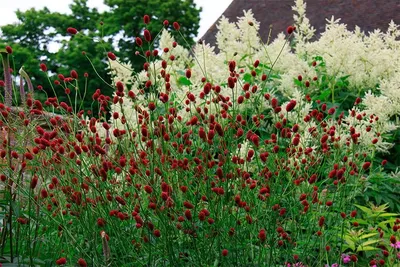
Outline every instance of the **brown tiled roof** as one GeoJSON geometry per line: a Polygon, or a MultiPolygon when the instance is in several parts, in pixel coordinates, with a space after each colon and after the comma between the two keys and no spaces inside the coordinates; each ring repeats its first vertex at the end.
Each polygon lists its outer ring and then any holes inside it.
{"type": "MultiPolygon", "coordinates": [[[[326,18],[330,19],[332,15],[336,18],[341,18],[341,23],[347,24],[348,30],[354,30],[356,25],[360,27],[363,32],[368,32],[378,28],[386,32],[389,23],[392,19],[396,24],[400,24],[400,0],[305,0],[307,5],[306,10],[306,15],[309,19],[311,24],[316,30],[317,35],[324,31],[326,22],[326,18]]],[[[230,22],[236,22],[238,17],[243,16],[243,10],[247,10],[252,9],[256,20],[261,23],[259,32],[264,42],[267,40],[271,24],[272,26],[272,40],[276,37],[278,33],[286,31],[287,26],[294,24],[292,7],[294,4],[294,0],[234,0],[225,11],[223,15],[228,18],[230,22]]],[[[201,39],[213,46],[216,44],[216,37],[218,19],[209,29],[201,39]]]]}

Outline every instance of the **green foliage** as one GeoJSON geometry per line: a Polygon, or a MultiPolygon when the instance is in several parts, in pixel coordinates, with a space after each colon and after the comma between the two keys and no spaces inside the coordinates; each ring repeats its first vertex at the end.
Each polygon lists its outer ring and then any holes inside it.
{"type": "Polygon", "coordinates": [[[390,210],[392,212],[400,213],[400,177],[392,176],[384,172],[371,174],[366,178],[363,184],[363,188],[357,198],[358,203],[365,206],[369,201],[377,205],[382,205],[383,203],[387,203],[390,210]]]}
{"type": "Polygon", "coordinates": [[[367,264],[372,257],[381,255],[383,250],[389,250],[390,246],[389,238],[395,233],[392,229],[399,215],[398,213],[393,213],[387,212],[389,205],[386,203],[379,206],[369,203],[369,207],[355,204],[356,207],[361,211],[359,217],[352,219],[353,225],[347,225],[347,228],[343,238],[345,243],[342,247],[343,252],[347,253],[350,252],[359,254],[364,256],[359,258],[360,260],[359,264],[367,264]]]}
{"type": "MultiPolygon", "coordinates": [[[[181,26],[181,31],[182,35],[175,31],[171,32],[177,42],[188,48],[194,44],[193,38],[197,35],[199,24],[199,17],[201,9],[197,8],[193,0],[174,0],[170,1],[154,0],[138,0],[131,4],[127,5],[125,0],[104,0],[105,4],[110,7],[111,11],[104,14],[105,30],[106,35],[111,35],[122,34],[124,38],[120,39],[118,46],[120,50],[119,56],[124,61],[136,62],[138,59],[131,50],[135,47],[135,36],[141,36],[144,29],[147,28],[152,34],[154,40],[156,35],[160,31],[163,20],[168,20],[171,24],[175,21],[179,22],[181,26]],[[148,25],[144,24],[143,19],[144,14],[150,15],[150,22],[148,25]]],[[[154,46],[157,47],[157,40],[154,46]]],[[[133,67],[139,67],[137,64],[133,67]]]]}
{"type": "MultiPolygon", "coordinates": [[[[171,22],[178,21],[181,26],[182,33],[172,32],[177,41],[189,48],[194,42],[193,38],[197,35],[201,9],[196,7],[193,0],[175,0],[171,1],[151,0],[130,1],[128,6],[124,0],[105,0],[105,4],[109,6],[111,10],[104,12],[100,12],[95,8],[89,8],[86,0],[74,0],[70,7],[71,14],[51,12],[46,7],[41,10],[30,9],[24,12],[20,11],[16,12],[19,23],[6,25],[1,27],[0,48],[10,44],[14,49],[13,58],[15,66],[23,66],[30,76],[35,85],[43,85],[45,93],[50,96],[54,95],[46,76],[39,68],[40,63],[46,63],[50,75],[61,74],[67,77],[72,69],[78,70],[81,78],[85,72],[89,74],[88,85],[88,90],[83,101],[84,109],[91,109],[91,97],[95,90],[100,88],[103,94],[111,96],[113,90],[106,86],[97,75],[103,78],[107,83],[111,83],[111,79],[107,74],[107,51],[114,51],[122,61],[131,61],[133,67],[136,71],[141,70],[144,62],[143,58],[135,55],[136,48],[135,37],[141,36],[145,28],[150,30],[154,38],[161,29],[165,19],[171,22]],[[79,35],[71,36],[65,31],[69,27],[77,28],[79,35]],[[148,26],[143,23],[143,14],[148,14],[152,17],[148,26]],[[49,52],[49,47],[56,44],[60,47],[56,53],[49,52]],[[82,50],[91,59],[91,63],[82,54],[82,50]],[[123,38],[115,42],[122,34],[123,38]],[[103,20],[105,26],[100,26],[103,20]]],[[[64,88],[56,85],[55,90],[60,100],[73,105],[75,100],[70,101],[64,93],[64,88]]],[[[78,85],[80,89],[85,88],[86,79],[80,79],[78,85]]],[[[157,48],[158,43],[150,43],[149,49],[157,48]]],[[[44,94],[35,96],[40,99],[46,99],[44,94]]],[[[93,110],[96,114],[98,110],[93,110]]]]}

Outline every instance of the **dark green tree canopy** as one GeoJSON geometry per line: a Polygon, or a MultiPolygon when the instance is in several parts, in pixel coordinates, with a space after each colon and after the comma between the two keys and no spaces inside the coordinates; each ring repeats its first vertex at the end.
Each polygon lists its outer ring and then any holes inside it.
{"type": "MultiPolygon", "coordinates": [[[[175,20],[180,23],[182,36],[173,30],[174,37],[183,45],[189,47],[194,44],[194,38],[198,33],[201,8],[197,8],[193,0],[137,0],[133,1],[119,0],[104,0],[104,4],[110,8],[107,12],[100,12],[95,8],[89,8],[87,4],[88,0],[74,0],[70,7],[71,14],[51,12],[46,7],[40,10],[30,9],[24,12],[17,10],[18,23],[1,26],[0,46],[11,45],[14,49],[14,65],[17,69],[22,66],[29,74],[36,85],[42,84],[48,94],[53,94],[49,88],[46,76],[39,68],[40,63],[46,63],[50,75],[62,74],[68,76],[72,69],[78,70],[81,77],[86,71],[89,75],[88,91],[84,100],[85,104],[85,109],[90,108],[92,94],[98,87],[106,95],[112,95],[112,89],[97,78],[92,66],[82,52],[86,52],[97,72],[105,81],[112,82],[107,73],[107,51],[113,51],[123,61],[130,61],[136,71],[141,70],[144,62],[142,57],[135,56],[136,47],[135,38],[142,35],[145,28],[151,31],[153,38],[162,30],[164,20],[168,20],[172,24],[175,20]],[[77,28],[79,34],[72,36],[65,31],[69,27],[77,28]],[[143,17],[147,13],[151,18],[149,25],[144,24],[143,17]],[[57,47],[57,52],[50,52],[48,47],[57,47]]],[[[66,101],[62,86],[55,87],[61,101],[66,101]]],[[[79,86],[83,89],[85,81],[81,78],[79,86]]],[[[157,47],[157,41],[149,49],[157,47]]]]}

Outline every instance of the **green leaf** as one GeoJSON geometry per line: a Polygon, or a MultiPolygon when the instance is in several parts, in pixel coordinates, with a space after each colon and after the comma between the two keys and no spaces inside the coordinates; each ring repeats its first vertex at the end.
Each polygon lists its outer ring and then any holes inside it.
{"type": "Polygon", "coordinates": [[[183,85],[189,86],[192,85],[192,82],[188,79],[185,77],[181,76],[178,80],[178,84],[183,85]]]}
{"type": "Polygon", "coordinates": [[[400,215],[396,213],[382,213],[384,214],[379,214],[379,217],[396,217],[400,215]]]}
{"type": "Polygon", "coordinates": [[[368,225],[369,224],[368,221],[367,221],[363,219],[358,219],[354,220],[354,222],[358,222],[359,224],[368,225]]]}
{"type": "Polygon", "coordinates": [[[361,236],[360,235],[360,239],[363,239],[371,237],[380,234],[378,233],[368,233],[370,234],[365,234],[361,236]]]}
{"type": "Polygon", "coordinates": [[[302,87],[303,85],[303,83],[297,79],[293,79],[294,84],[299,87],[302,87]]]}
{"type": "Polygon", "coordinates": [[[242,57],[239,61],[241,61],[248,57],[250,55],[246,54],[243,56],[242,57]]]}
{"type": "Polygon", "coordinates": [[[321,56],[316,56],[315,55],[314,60],[319,61],[323,61],[323,57],[321,56]]]}
{"type": "Polygon", "coordinates": [[[359,205],[355,204],[356,208],[357,207],[364,212],[368,214],[372,214],[372,210],[366,207],[359,205]]]}
{"type": "Polygon", "coordinates": [[[345,75],[347,76],[343,76],[338,79],[341,81],[345,81],[352,75],[345,75]]]}
{"type": "Polygon", "coordinates": [[[386,225],[389,224],[393,223],[397,220],[394,218],[392,219],[386,220],[379,223],[378,226],[381,228],[386,228],[386,225]]]}
{"type": "Polygon", "coordinates": [[[364,242],[359,246],[366,246],[376,243],[380,242],[380,240],[378,239],[372,239],[374,240],[369,240],[365,242],[364,242]]]}
{"type": "Polygon", "coordinates": [[[252,77],[250,73],[245,73],[243,77],[243,80],[246,82],[251,82],[252,81],[252,77]]]}
{"type": "Polygon", "coordinates": [[[344,238],[350,249],[351,248],[354,252],[355,248],[355,242],[353,241],[352,240],[350,236],[345,236],[344,238]]]}
{"type": "Polygon", "coordinates": [[[378,250],[380,249],[375,247],[369,246],[362,247],[361,244],[359,247],[358,245],[357,252],[362,251],[367,251],[378,250]]]}
{"type": "Polygon", "coordinates": [[[325,99],[331,94],[331,90],[329,89],[325,89],[327,90],[323,90],[319,96],[315,96],[311,99],[315,100],[320,99],[320,100],[325,99]]]}
{"type": "Polygon", "coordinates": [[[379,205],[382,201],[382,197],[380,195],[376,195],[375,197],[377,205],[378,204],[379,205]]]}
{"type": "Polygon", "coordinates": [[[15,216],[20,217],[20,207],[18,203],[19,202],[12,201],[11,204],[11,206],[13,210],[15,216]]]}

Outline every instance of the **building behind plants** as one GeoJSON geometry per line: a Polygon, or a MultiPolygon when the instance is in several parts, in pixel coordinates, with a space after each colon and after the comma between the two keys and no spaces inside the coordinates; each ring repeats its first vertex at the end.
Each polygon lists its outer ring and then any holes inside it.
{"type": "MultiPolygon", "coordinates": [[[[368,32],[376,29],[387,30],[389,22],[393,20],[396,24],[400,24],[400,0],[305,0],[307,5],[306,10],[306,15],[309,19],[311,25],[315,28],[317,37],[324,31],[326,23],[326,19],[331,19],[331,17],[340,18],[340,22],[346,24],[348,30],[354,30],[356,25],[360,27],[361,31],[368,32]]],[[[288,25],[293,24],[293,14],[292,7],[294,4],[293,0],[233,0],[223,14],[231,22],[237,21],[237,18],[243,16],[243,10],[252,10],[255,18],[260,24],[259,34],[265,43],[267,40],[272,25],[271,40],[275,39],[278,33],[285,31],[288,25]]],[[[216,44],[216,38],[218,19],[209,29],[201,39],[213,46],[216,44]]]]}

